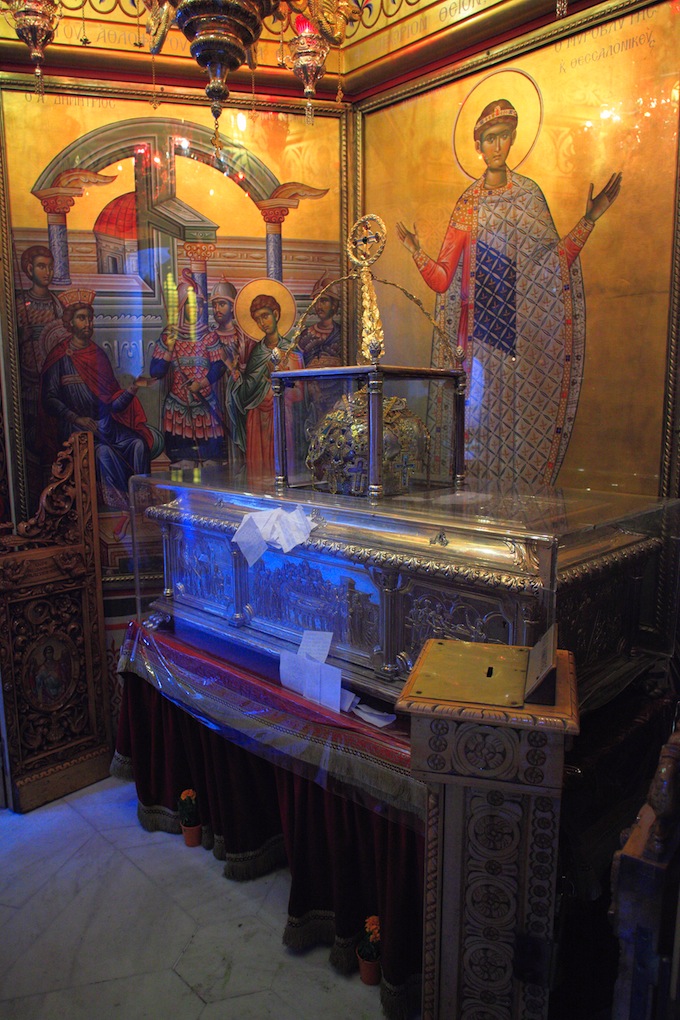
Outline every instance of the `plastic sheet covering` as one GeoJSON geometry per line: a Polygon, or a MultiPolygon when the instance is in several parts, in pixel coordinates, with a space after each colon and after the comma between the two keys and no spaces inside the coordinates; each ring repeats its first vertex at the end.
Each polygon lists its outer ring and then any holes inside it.
{"type": "Polygon", "coordinates": [[[132,673],[145,680],[182,709],[235,744],[279,766],[310,779],[323,788],[345,795],[375,810],[390,815],[396,811],[402,824],[422,829],[426,812],[426,786],[410,775],[410,743],[405,723],[398,721],[381,731],[346,713],[338,714],[312,703],[266,679],[222,661],[184,643],[165,632],[131,622],[121,651],[118,669],[121,674],[132,673]]]}

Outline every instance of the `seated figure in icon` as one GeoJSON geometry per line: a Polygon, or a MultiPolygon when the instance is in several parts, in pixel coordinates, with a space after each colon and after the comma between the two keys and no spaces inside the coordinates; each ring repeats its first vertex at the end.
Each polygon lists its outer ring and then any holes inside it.
{"type": "Polygon", "coordinates": [[[62,321],[66,336],[47,354],[41,377],[41,431],[45,438],[45,454],[50,464],[59,445],[66,441],[73,431],[87,430],[93,434],[98,487],[101,504],[107,507],[128,510],[128,483],[131,475],[148,473],[154,438],[136,393],[145,380],[140,377],[125,388],[121,387],[106,354],[94,341],[94,292],[74,287],[59,296],[63,309],[62,321]],[[51,437],[56,443],[47,442],[51,437]]]}

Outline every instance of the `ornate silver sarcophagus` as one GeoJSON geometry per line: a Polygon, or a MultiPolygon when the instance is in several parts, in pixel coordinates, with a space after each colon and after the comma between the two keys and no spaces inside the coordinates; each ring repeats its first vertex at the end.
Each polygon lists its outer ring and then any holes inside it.
{"type": "Polygon", "coordinates": [[[392,704],[426,639],[439,636],[505,644],[533,645],[553,621],[558,624],[560,646],[575,652],[583,707],[600,704],[671,648],[676,616],[678,503],[646,497],[575,491],[518,492],[459,487],[413,490],[375,502],[306,487],[272,494],[273,486],[238,483],[200,469],[154,478],[132,479],[133,525],[139,611],[143,618],[151,614],[189,639],[238,661],[251,654],[276,677],[279,651],[296,650],[306,629],[333,633],[328,662],[340,667],[346,686],[392,704]],[[247,517],[268,512],[285,519],[294,512],[309,532],[288,540],[263,539],[260,554],[249,563],[237,533],[247,517]]]}

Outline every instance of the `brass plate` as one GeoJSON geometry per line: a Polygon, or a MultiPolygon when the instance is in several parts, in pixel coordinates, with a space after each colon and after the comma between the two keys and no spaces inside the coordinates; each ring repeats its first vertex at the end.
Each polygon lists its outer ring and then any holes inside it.
{"type": "Polygon", "coordinates": [[[530,648],[523,646],[507,646],[440,639],[427,641],[415,665],[409,686],[410,697],[420,697],[440,701],[458,701],[497,706],[523,707],[530,648]]]}

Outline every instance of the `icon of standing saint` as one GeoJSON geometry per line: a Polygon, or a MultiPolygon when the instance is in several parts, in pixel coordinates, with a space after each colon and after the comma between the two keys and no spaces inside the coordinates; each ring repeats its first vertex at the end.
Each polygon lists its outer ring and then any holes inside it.
{"type": "MultiPolygon", "coordinates": [[[[514,169],[513,153],[521,149],[520,162],[531,149],[526,128],[520,141],[522,121],[521,97],[536,105],[538,92],[532,82],[518,72],[506,72],[486,77],[467,99],[467,121],[459,114],[453,139],[457,155],[464,148],[463,127],[486,168],[457,201],[436,259],[421,250],[417,227],[398,222],[397,233],[426,284],[437,294],[435,317],[454,345],[468,374],[468,399],[466,407],[466,466],[469,478],[536,484],[554,483],[566,452],[578,404],[585,352],[585,301],[579,256],[596,223],[620,194],[621,174],[614,172],[598,194],[590,184],[583,215],[566,235],[559,236],[540,186],[514,169]],[[519,83],[517,102],[491,91],[502,84],[509,90],[519,83]],[[495,96],[481,106],[481,96],[495,96]]],[[[451,432],[441,424],[452,411],[441,404],[430,408],[428,426],[436,444],[434,456],[444,462],[452,456],[445,437],[451,432]]],[[[432,366],[449,367],[449,347],[434,334],[432,366]]],[[[533,110],[534,141],[540,119],[533,110]]]]}

